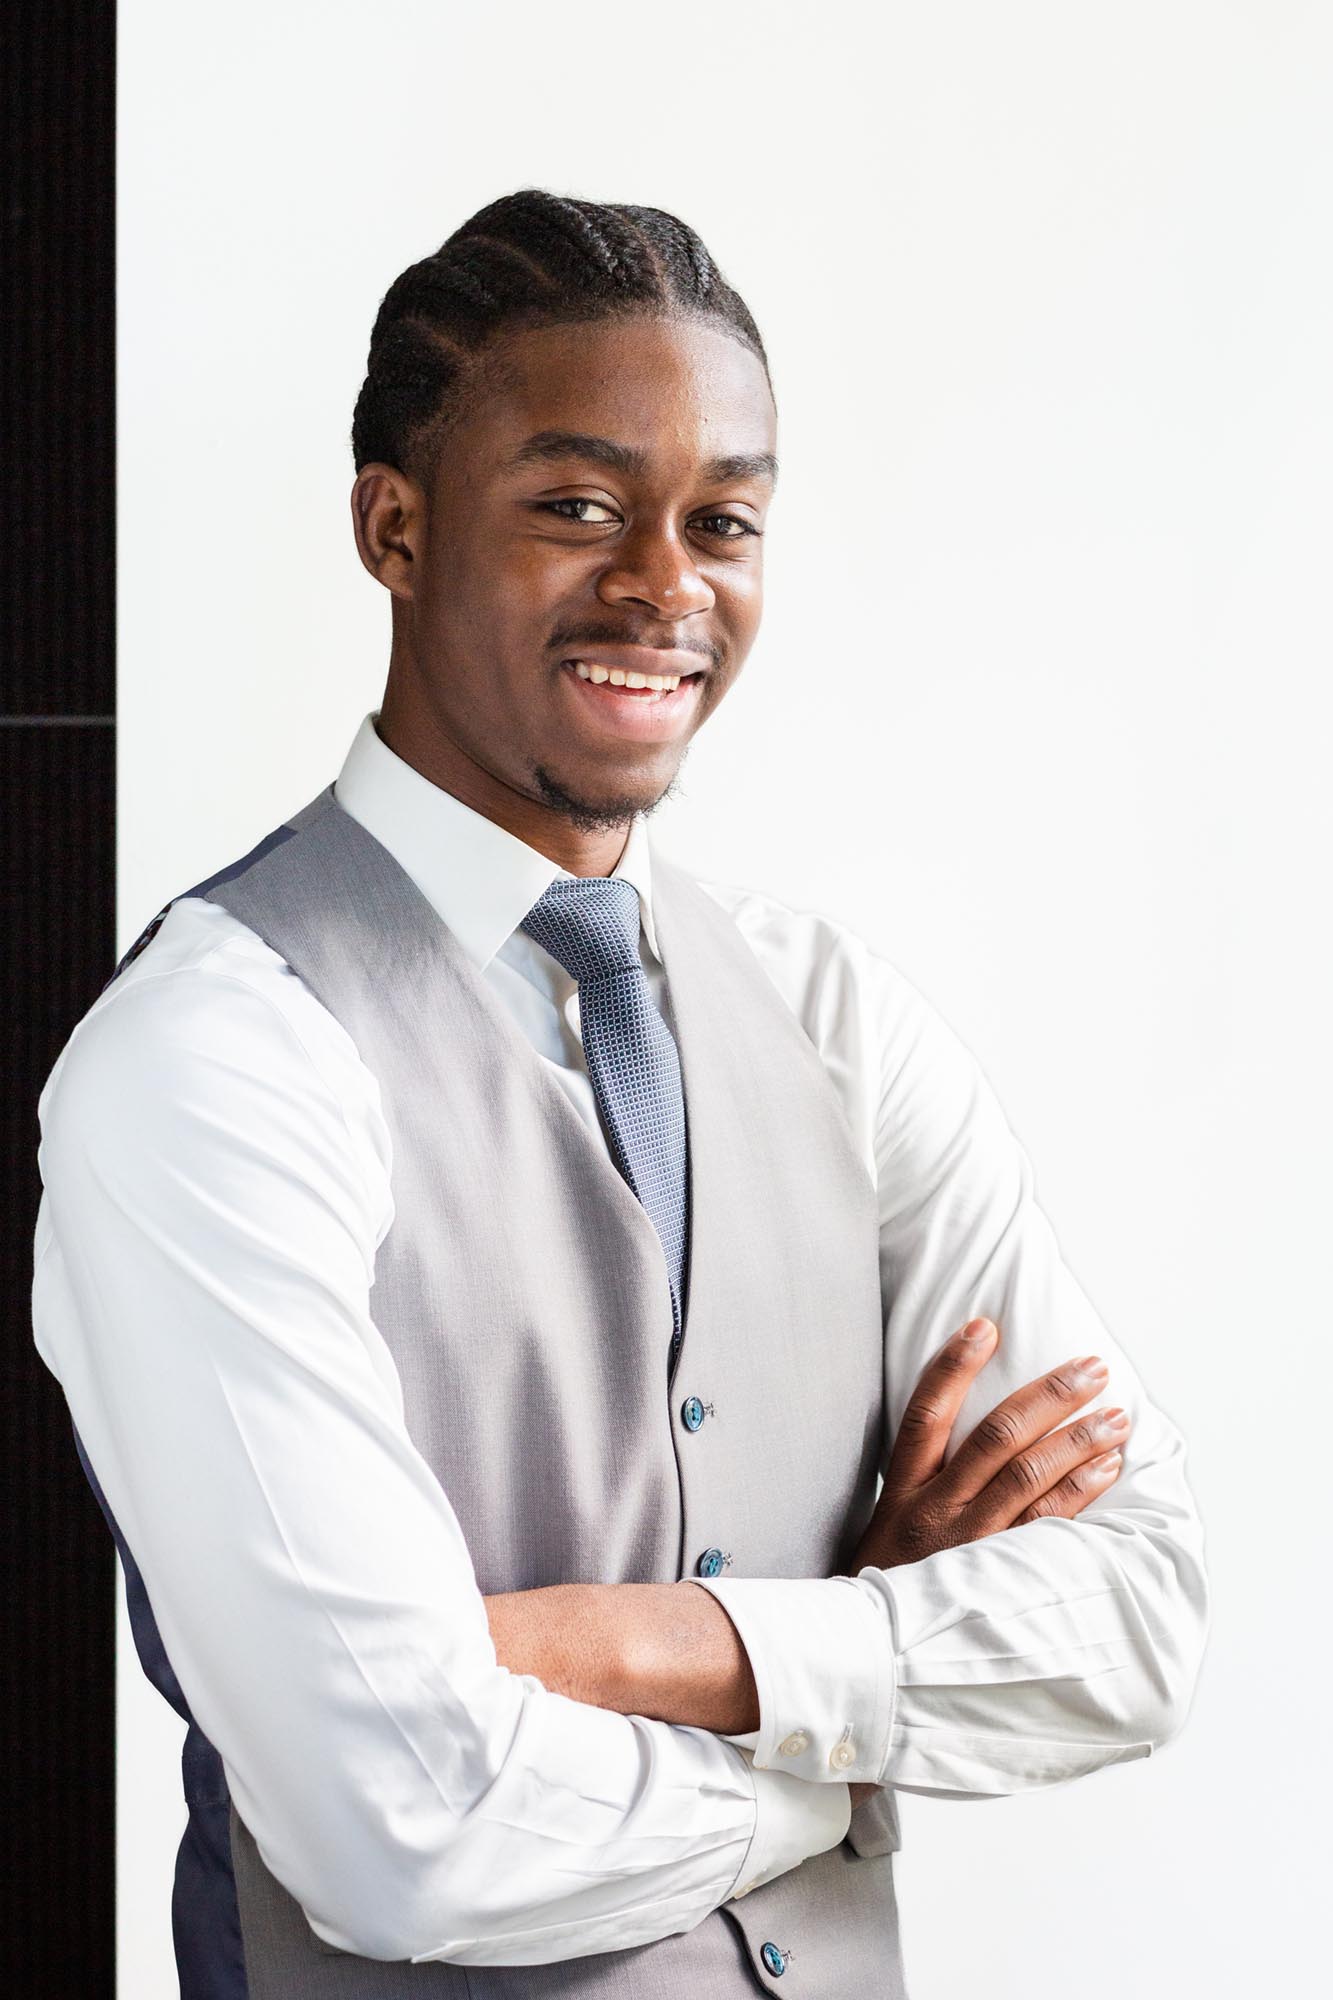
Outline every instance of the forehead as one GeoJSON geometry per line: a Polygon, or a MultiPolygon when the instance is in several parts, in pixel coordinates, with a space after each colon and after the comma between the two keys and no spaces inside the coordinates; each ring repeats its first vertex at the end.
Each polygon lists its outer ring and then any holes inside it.
{"type": "Polygon", "coordinates": [[[616,440],[654,470],[686,470],[719,459],[773,453],[777,420],[764,366],[752,350],[714,323],[635,317],[530,329],[504,337],[485,352],[450,445],[466,453],[478,475],[513,470],[514,456],[528,440],[546,433],[565,432],[616,440]]]}

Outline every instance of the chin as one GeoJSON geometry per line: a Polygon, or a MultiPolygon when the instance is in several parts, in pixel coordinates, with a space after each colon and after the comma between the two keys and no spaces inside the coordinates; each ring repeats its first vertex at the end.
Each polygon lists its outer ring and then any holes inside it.
{"type": "Polygon", "coordinates": [[[623,826],[637,814],[648,815],[675,792],[678,767],[667,778],[625,785],[620,791],[609,785],[578,784],[561,780],[546,766],[538,765],[534,772],[536,788],[543,803],[566,819],[581,832],[595,832],[623,826]]]}

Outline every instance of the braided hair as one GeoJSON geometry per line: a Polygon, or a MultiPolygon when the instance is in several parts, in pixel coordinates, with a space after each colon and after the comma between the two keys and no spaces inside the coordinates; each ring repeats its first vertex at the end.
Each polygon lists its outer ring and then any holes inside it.
{"type": "Polygon", "coordinates": [[[409,267],[389,286],[372,329],[366,377],[355,405],[351,439],[355,467],[377,460],[405,470],[423,466],[460,403],[469,364],[499,331],[646,313],[716,322],[744,343],[769,368],[757,327],[741,297],[727,284],[698,235],[676,216],[657,208],[580,200],[527,188],[484,206],[449,236],[438,251],[409,267]]]}

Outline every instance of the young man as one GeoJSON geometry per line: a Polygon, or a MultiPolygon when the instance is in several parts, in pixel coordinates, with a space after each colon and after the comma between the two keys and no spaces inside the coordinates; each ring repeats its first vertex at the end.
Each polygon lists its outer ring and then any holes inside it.
{"type": "Polygon", "coordinates": [[[1202,1533],[1183,1473],[1184,1447],[1062,1262],[1019,1150],[976,1066],[908,982],[846,927],[671,865],[646,830],[696,733],[739,675],[760,620],[762,537],[776,473],[774,406],[759,332],[694,233],[662,211],[523,192],[491,204],[389,289],[354,422],[353,520],[360,558],[391,595],[392,644],[383,705],[362,721],[337,780],[245,855],[159,912],[72,1035],[44,1089],[34,1328],[122,1554],[143,1665],[185,1719],[188,1808],[172,1909],[184,2000],[420,1995],[733,1996],[775,1985],[821,2000],[903,1990],[892,1880],[895,1788],[979,1797],[1050,1783],[1151,1752],[1182,1725],[1206,1632],[1202,1533]]]}

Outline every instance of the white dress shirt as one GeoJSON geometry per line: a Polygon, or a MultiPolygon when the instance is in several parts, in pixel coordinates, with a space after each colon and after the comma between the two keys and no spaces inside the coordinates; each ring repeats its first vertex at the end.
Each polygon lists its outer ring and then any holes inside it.
{"type": "MultiPolygon", "coordinates": [[[[589,1706],[498,1667],[471,1561],[452,1505],[407,1435],[398,1373],[369,1312],[375,1257],[394,1219],[391,1148],[377,1086],[347,1033],[275,951],[217,904],[186,897],[74,1029],[43,1088],[33,1330],[144,1579],[169,1658],[264,1857],[328,1942],[376,1956],[486,1964],[542,1962],[631,1946],[691,1927],[717,1906],[838,1842],[848,1827],[850,1780],[961,1797],[1017,1792],[1148,1753],[1183,1720],[1207,1628],[1201,1528],[1184,1475],[1184,1445],[1068,1271],[1032,1191],[1031,1171],[975,1062],[903,975],[847,927],[754,890],[703,884],[729,914],[820,1053],[878,1193],[891,1435],[926,1361],[969,1316],[996,1318],[1002,1341],[965,1403],[950,1450],[1002,1396],[1069,1357],[1095,1351],[1111,1366],[1106,1395],[1133,1418],[1120,1479],[1075,1520],[1043,1520],[856,1579],[702,1579],[734,1620],[756,1672],[761,1726],[732,1738],[589,1706]]],[[[380,741],[370,714],[362,721],[335,785],[336,799],[398,859],[600,1137],[571,976],[518,925],[552,879],[568,872],[421,776],[380,741]]],[[[656,1003],[672,1018],[653,926],[649,827],[636,819],[616,869],[640,894],[643,962],[656,1003]]]]}

